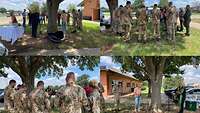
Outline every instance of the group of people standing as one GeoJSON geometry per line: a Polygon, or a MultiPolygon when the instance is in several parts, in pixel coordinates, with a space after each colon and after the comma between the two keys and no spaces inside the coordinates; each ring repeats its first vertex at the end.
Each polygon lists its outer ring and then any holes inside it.
{"type": "Polygon", "coordinates": [[[101,108],[102,102],[101,104],[103,98],[102,93],[103,90],[101,85],[95,80],[91,80],[88,86],[88,88],[83,88],[75,83],[75,75],[73,72],[69,72],[66,77],[66,85],[61,86],[56,92],[55,95],[53,95],[45,90],[43,81],[39,81],[36,88],[34,89],[29,93],[27,93],[27,87],[24,85],[18,85],[17,89],[16,87],[15,89],[16,82],[15,80],[11,80],[5,90],[4,100],[5,110],[10,113],[51,113],[53,109],[54,108],[58,108],[58,110],[62,113],[100,113],[102,106],[101,108]],[[90,89],[89,91],[87,90],[90,89]]]}
{"type": "MultiPolygon", "coordinates": [[[[122,84],[116,83],[115,83],[112,89],[112,93],[114,94],[115,106],[117,111],[118,111],[120,107],[119,108],[120,104],[120,99],[122,95],[123,91],[122,91],[123,89],[122,84]]],[[[137,112],[135,113],[140,112],[141,100],[141,89],[142,85],[143,84],[139,83],[134,87],[133,95],[134,95],[135,102],[134,100],[135,104],[135,110],[133,111],[137,112]]]]}
{"type": "Polygon", "coordinates": [[[182,7],[179,13],[177,10],[175,5],[174,7],[172,2],[169,2],[168,6],[167,6],[163,8],[159,8],[157,4],[154,4],[153,9],[150,13],[149,9],[144,5],[144,0],[143,2],[139,9],[135,11],[137,13],[135,14],[136,20],[136,25],[133,24],[134,20],[133,16],[133,11],[134,9],[130,1],[127,1],[125,6],[120,5],[119,8],[117,8],[113,11],[112,16],[112,31],[117,34],[124,36],[124,40],[126,41],[130,40],[132,36],[131,35],[134,31],[134,27],[137,26],[135,29],[138,31],[138,38],[137,38],[139,42],[142,41],[146,42],[146,41],[149,36],[147,36],[147,30],[148,22],[152,23],[153,35],[154,38],[159,41],[161,37],[161,33],[160,32],[162,23],[164,29],[166,35],[165,35],[167,40],[174,40],[175,42],[175,37],[177,29],[177,21],[179,18],[180,22],[180,31],[183,31],[183,24],[186,28],[186,32],[185,35],[189,36],[190,30],[191,14],[191,10],[189,5],[186,6],[185,11],[183,11],[182,7]],[[151,20],[151,21],[148,20],[152,19],[151,20]]]}
{"type": "Polygon", "coordinates": [[[72,33],[76,32],[78,30],[82,30],[82,21],[83,19],[82,12],[79,8],[78,10],[74,9],[71,11],[71,16],[69,10],[67,13],[64,9],[63,11],[58,13],[57,18],[57,22],[59,27],[60,25],[62,26],[62,30],[64,33],[65,34],[68,30],[68,28],[70,24],[70,17],[72,17],[72,26],[73,28],[72,33]]]}

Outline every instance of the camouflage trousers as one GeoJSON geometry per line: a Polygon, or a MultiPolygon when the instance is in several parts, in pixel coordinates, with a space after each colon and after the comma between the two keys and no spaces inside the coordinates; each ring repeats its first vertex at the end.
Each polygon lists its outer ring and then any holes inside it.
{"type": "Polygon", "coordinates": [[[78,29],[82,30],[82,19],[78,19],[77,24],[78,29]]]}
{"type": "Polygon", "coordinates": [[[6,102],[4,103],[4,107],[5,111],[7,111],[9,113],[15,113],[14,106],[14,105],[13,101],[8,101],[10,102],[6,102]]]}
{"type": "Polygon", "coordinates": [[[123,30],[125,33],[124,38],[125,40],[129,40],[130,39],[130,35],[132,26],[131,23],[127,23],[122,25],[123,30]]]}
{"type": "Polygon", "coordinates": [[[113,32],[116,33],[122,33],[123,32],[122,28],[122,24],[121,24],[120,20],[113,20],[112,29],[113,32]]]}
{"type": "Polygon", "coordinates": [[[143,39],[141,38],[143,38],[145,42],[147,40],[147,36],[145,35],[147,35],[146,31],[147,33],[147,28],[146,24],[140,24],[139,27],[139,38],[138,39],[139,41],[143,39]]]}
{"type": "Polygon", "coordinates": [[[73,21],[73,29],[76,30],[78,29],[78,21],[79,20],[75,19],[73,21]]]}
{"type": "Polygon", "coordinates": [[[173,40],[174,41],[175,40],[176,26],[174,23],[170,23],[172,24],[168,24],[167,27],[167,39],[169,40],[173,40]]]}
{"type": "Polygon", "coordinates": [[[153,26],[153,33],[154,37],[159,38],[160,38],[160,23],[154,23],[153,26]]]}

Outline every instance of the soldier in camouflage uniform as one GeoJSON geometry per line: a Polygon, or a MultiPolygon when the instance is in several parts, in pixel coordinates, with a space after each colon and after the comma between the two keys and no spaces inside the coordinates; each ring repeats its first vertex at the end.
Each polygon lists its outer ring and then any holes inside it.
{"type": "Polygon", "coordinates": [[[85,90],[79,86],[75,84],[75,74],[73,72],[69,72],[67,75],[66,80],[66,85],[63,86],[58,90],[57,95],[59,97],[59,101],[58,105],[60,109],[60,113],[82,113],[82,109],[83,107],[86,108],[88,104],[88,101],[86,95],[85,90]]]}
{"type": "Polygon", "coordinates": [[[172,5],[172,2],[169,2],[169,5],[166,12],[167,21],[166,19],[167,23],[167,38],[168,40],[172,40],[175,41],[175,37],[176,27],[177,18],[176,11],[176,7],[172,5]]]}
{"type": "Polygon", "coordinates": [[[76,32],[78,28],[78,14],[76,10],[74,8],[72,11],[73,25],[73,29],[74,31],[72,32],[76,32]]]}
{"type": "Polygon", "coordinates": [[[112,30],[116,35],[117,33],[117,28],[118,24],[117,26],[118,22],[117,24],[118,20],[117,22],[118,18],[116,14],[117,14],[117,10],[119,10],[117,8],[113,10],[112,15],[112,30]]]}
{"type": "Polygon", "coordinates": [[[130,1],[127,1],[126,6],[121,9],[121,21],[123,29],[124,33],[125,31],[124,41],[126,41],[130,40],[130,35],[132,24],[132,18],[131,14],[132,10],[131,3],[130,1]]]}
{"type": "Polygon", "coordinates": [[[101,98],[99,90],[98,85],[96,80],[91,80],[89,84],[89,86],[93,88],[93,91],[89,94],[88,98],[90,105],[91,113],[100,113],[101,109],[100,111],[100,100],[101,98]]]}
{"type": "Polygon", "coordinates": [[[105,92],[103,85],[99,82],[98,84],[100,96],[101,97],[100,100],[100,105],[101,103],[100,108],[102,112],[103,112],[105,108],[105,100],[103,96],[104,90],[105,92]]]}
{"type": "Polygon", "coordinates": [[[116,83],[113,87],[112,91],[114,95],[115,105],[115,106],[118,111],[120,102],[120,97],[122,92],[121,91],[121,86],[120,85],[116,83]]]}
{"type": "Polygon", "coordinates": [[[157,6],[157,4],[154,4],[153,12],[152,13],[152,17],[153,29],[154,37],[156,37],[159,41],[160,37],[160,11],[157,6]]]}
{"type": "Polygon", "coordinates": [[[77,13],[78,13],[78,22],[77,20],[78,24],[77,22],[78,28],[80,30],[82,30],[82,22],[83,18],[82,15],[82,11],[79,9],[77,13]]]}
{"type": "Polygon", "coordinates": [[[123,7],[121,4],[120,6],[116,11],[116,15],[117,21],[116,19],[117,24],[116,28],[117,26],[116,30],[117,28],[117,34],[122,35],[123,31],[124,32],[122,27],[123,27],[121,22],[122,18],[121,14],[122,16],[122,11],[123,7]]]}
{"type": "Polygon", "coordinates": [[[30,98],[31,103],[32,113],[49,113],[50,111],[50,102],[48,98],[49,96],[47,92],[45,92],[44,87],[44,83],[43,81],[39,81],[37,84],[37,88],[35,88],[30,94],[30,96],[31,100],[30,98]]]}
{"type": "Polygon", "coordinates": [[[147,33],[147,17],[145,5],[143,5],[142,5],[140,10],[139,8],[138,14],[139,12],[138,16],[138,20],[139,30],[139,36],[138,41],[141,41],[142,40],[142,36],[143,34],[143,39],[145,43],[147,39],[147,35],[146,37],[147,33]]]}
{"type": "Polygon", "coordinates": [[[5,92],[4,99],[4,107],[5,111],[9,112],[10,113],[14,113],[14,99],[15,91],[16,81],[15,80],[11,80],[10,79],[9,84],[5,89],[5,90],[4,94],[5,92]]]}
{"type": "Polygon", "coordinates": [[[14,96],[14,101],[15,99],[14,104],[15,113],[30,113],[30,111],[29,106],[30,108],[29,103],[30,105],[29,101],[28,96],[26,92],[27,90],[25,86],[23,85],[22,84],[19,88],[19,90],[17,90],[14,96]]]}

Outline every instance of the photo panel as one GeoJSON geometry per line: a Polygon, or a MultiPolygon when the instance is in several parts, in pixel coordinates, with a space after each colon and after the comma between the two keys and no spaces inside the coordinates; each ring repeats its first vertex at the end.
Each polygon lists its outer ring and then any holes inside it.
{"type": "Polygon", "coordinates": [[[29,56],[40,55],[44,56],[53,55],[89,55],[94,56],[100,55],[100,49],[102,43],[100,38],[97,37],[100,35],[99,28],[100,30],[100,0],[75,0],[71,1],[67,0],[0,0],[0,25],[1,51],[1,55],[12,55],[29,56]]]}
{"type": "Polygon", "coordinates": [[[104,55],[125,56],[123,55],[138,56],[186,56],[199,55],[199,49],[198,45],[199,41],[198,37],[200,33],[200,29],[195,25],[199,25],[199,8],[200,0],[101,0],[100,9],[100,18],[101,16],[100,27],[101,31],[107,39],[107,41],[102,48],[102,54],[104,55]]]}
{"type": "Polygon", "coordinates": [[[0,113],[16,113],[20,112],[27,113],[49,112],[54,113],[61,113],[65,112],[70,113],[83,113],[96,112],[100,113],[100,106],[99,104],[101,96],[100,91],[100,84],[99,79],[100,73],[99,69],[100,57],[86,56],[59,56],[45,57],[37,56],[23,57],[18,56],[14,57],[0,57],[1,64],[0,87],[0,113]]]}
{"type": "Polygon", "coordinates": [[[199,98],[200,86],[199,59],[200,57],[194,57],[188,56],[178,57],[172,56],[174,57],[144,56],[100,56],[100,81],[104,89],[103,95],[105,100],[105,113],[181,113],[199,113],[200,109],[199,110],[200,103],[199,98]]]}

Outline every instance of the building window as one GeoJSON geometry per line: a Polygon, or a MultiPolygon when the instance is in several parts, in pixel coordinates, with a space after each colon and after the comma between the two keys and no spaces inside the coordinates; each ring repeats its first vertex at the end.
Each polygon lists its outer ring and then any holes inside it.
{"type": "Polygon", "coordinates": [[[127,87],[131,87],[131,84],[129,83],[127,83],[127,87]]]}

